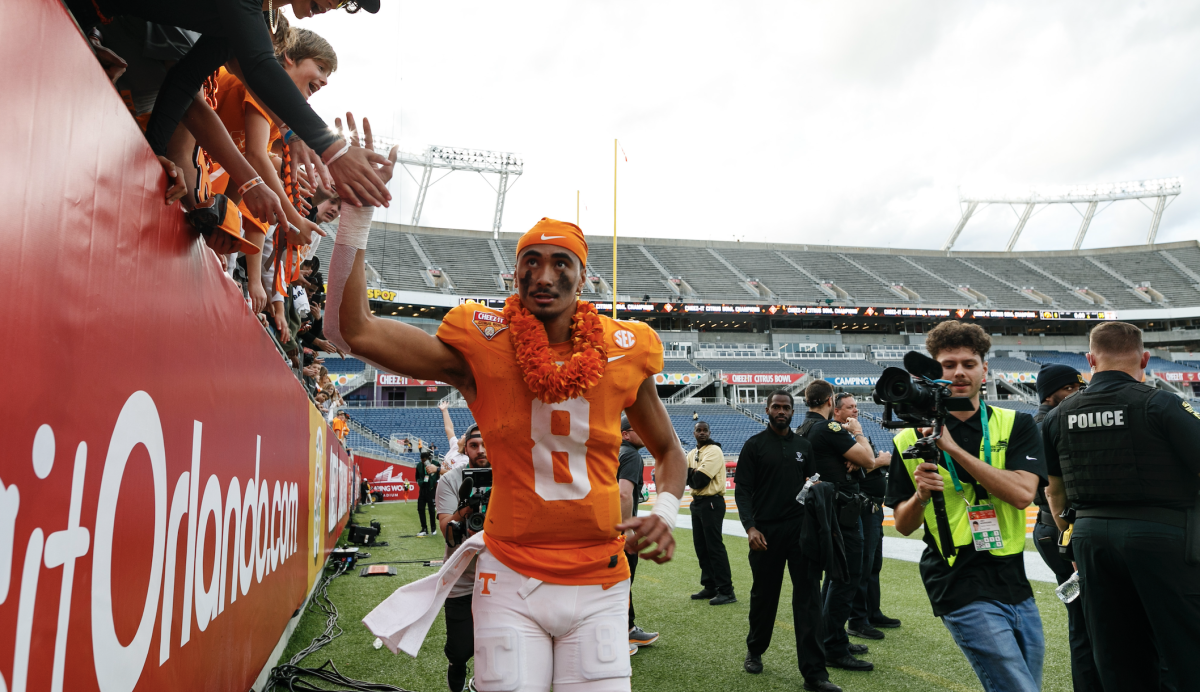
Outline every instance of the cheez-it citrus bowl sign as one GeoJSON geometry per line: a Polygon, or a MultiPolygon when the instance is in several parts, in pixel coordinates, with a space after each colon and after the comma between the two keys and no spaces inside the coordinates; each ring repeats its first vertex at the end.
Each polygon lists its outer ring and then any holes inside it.
{"type": "Polygon", "coordinates": [[[746,373],[725,373],[723,376],[723,381],[728,384],[792,384],[806,376],[802,373],[766,373],[762,374],[746,373]]]}

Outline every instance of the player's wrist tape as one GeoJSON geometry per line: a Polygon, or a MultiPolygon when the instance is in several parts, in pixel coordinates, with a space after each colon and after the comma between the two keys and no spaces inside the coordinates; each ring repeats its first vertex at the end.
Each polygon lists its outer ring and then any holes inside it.
{"type": "Polygon", "coordinates": [[[345,141],[343,147],[334,154],[326,163],[327,166],[331,165],[337,160],[348,152],[351,147],[350,141],[345,141]]]}
{"type": "Polygon", "coordinates": [[[241,185],[238,190],[238,195],[244,197],[245,194],[256,186],[266,184],[261,176],[257,176],[241,185]]]}
{"type": "Polygon", "coordinates": [[[676,520],[680,506],[680,499],[672,494],[667,492],[659,492],[653,507],[651,513],[660,517],[672,530],[675,528],[676,520]]]}
{"type": "Polygon", "coordinates": [[[348,245],[356,249],[366,249],[371,221],[374,211],[374,207],[367,205],[359,207],[346,204],[341,211],[335,245],[348,245]]]}

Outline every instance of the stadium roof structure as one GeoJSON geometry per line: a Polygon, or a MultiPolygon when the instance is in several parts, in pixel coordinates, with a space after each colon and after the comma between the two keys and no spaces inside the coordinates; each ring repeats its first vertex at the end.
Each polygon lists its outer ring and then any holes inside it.
{"type": "MultiPolygon", "coordinates": [[[[617,253],[620,295],[612,295],[612,238],[591,236],[584,294],[589,300],[618,302],[626,314],[640,311],[677,314],[703,319],[710,313],[778,314],[811,314],[816,311],[872,317],[882,308],[904,309],[903,315],[926,310],[1017,311],[1025,315],[1053,313],[1090,314],[1120,315],[1120,319],[1200,318],[1200,242],[1193,240],[1142,246],[1030,252],[969,252],[657,238],[621,237],[617,253]]],[[[481,300],[502,299],[511,293],[516,245],[521,233],[444,229],[374,222],[365,258],[378,275],[368,281],[377,302],[451,308],[467,298],[481,300]]],[[[331,244],[322,243],[316,253],[326,262],[331,244]]]]}
{"type": "MultiPolygon", "coordinates": [[[[523,174],[523,159],[515,153],[433,145],[420,154],[399,151],[397,161],[419,186],[411,222],[413,226],[418,226],[429,188],[454,171],[477,172],[496,193],[496,203],[493,216],[492,229],[493,238],[498,238],[507,192],[516,182],[515,178],[523,174]],[[419,179],[409,170],[410,165],[420,168],[422,174],[419,179]],[[447,171],[435,180],[431,178],[434,168],[447,171]],[[494,173],[498,179],[494,186],[484,173],[494,173]]],[[[373,144],[376,151],[386,156],[397,142],[385,137],[373,137],[373,144]]]]}
{"type": "Polygon", "coordinates": [[[1005,252],[1011,252],[1037,205],[1086,203],[1086,210],[1081,212],[1082,222],[1071,249],[1079,250],[1092,220],[1097,213],[1098,203],[1155,198],[1156,202],[1146,240],[1146,245],[1154,245],[1162,214],[1171,201],[1181,193],[1182,178],[1175,178],[1057,187],[1030,187],[1028,191],[1014,194],[960,194],[960,205],[964,205],[960,220],[942,247],[943,252],[951,250],[962,231],[980,205],[994,204],[1025,205],[1018,215],[1018,222],[1005,248],[1005,252]]]}

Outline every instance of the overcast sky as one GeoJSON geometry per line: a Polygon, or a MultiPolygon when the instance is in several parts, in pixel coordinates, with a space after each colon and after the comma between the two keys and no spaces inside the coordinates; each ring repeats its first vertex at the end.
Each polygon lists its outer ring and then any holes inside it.
{"type": "MultiPolygon", "coordinates": [[[[543,215],[574,221],[576,189],[582,197],[581,225],[588,234],[613,233],[613,138],[621,139],[617,222],[620,235],[925,248],[938,248],[959,219],[958,189],[986,190],[1183,176],[1183,192],[1165,212],[1158,241],[1196,239],[1200,214],[1200,2],[705,2],[585,1],[505,2],[384,0],[379,15],[334,13],[301,23],[328,38],[339,54],[339,69],[311,102],[328,123],[347,110],[370,117],[377,133],[393,136],[411,153],[435,144],[515,152],[523,156],[526,171],[508,195],[503,231],[525,231],[543,215]]],[[[495,194],[478,174],[457,172],[430,188],[421,225],[490,230],[495,194]]],[[[1093,222],[1084,247],[1144,243],[1152,212],[1135,200],[1107,207],[1093,222]]],[[[1069,249],[1082,217],[1068,205],[1038,209],[1016,249],[1069,249]]],[[[1017,220],[1012,208],[994,205],[975,214],[955,249],[1001,250],[1017,220]]],[[[386,220],[410,222],[416,183],[401,171],[391,185],[395,198],[386,220]]]]}

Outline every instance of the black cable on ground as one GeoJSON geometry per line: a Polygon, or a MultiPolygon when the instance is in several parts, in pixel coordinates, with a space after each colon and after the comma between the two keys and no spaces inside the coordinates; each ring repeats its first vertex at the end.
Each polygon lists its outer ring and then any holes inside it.
{"type": "Polygon", "coordinates": [[[304,668],[290,664],[281,665],[273,670],[267,689],[281,688],[294,692],[412,692],[403,688],[382,683],[374,683],[352,679],[340,673],[330,659],[319,668],[304,668]],[[318,682],[335,687],[317,687],[318,682]],[[311,678],[313,682],[306,679],[311,678]]]}
{"type": "Polygon", "coordinates": [[[284,690],[296,692],[411,692],[403,688],[382,683],[374,683],[352,679],[341,674],[330,660],[318,668],[305,668],[298,665],[301,660],[322,648],[345,632],[338,624],[339,611],[328,595],[328,588],[332,580],[345,573],[349,567],[348,561],[328,566],[316,588],[308,607],[326,614],[326,625],[324,631],[313,639],[311,643],[292,657],[288,663],[279,665],[273,668],[263,691],[284,690]],[[333,687],[317,686],[319,682],[333,687]]]}

